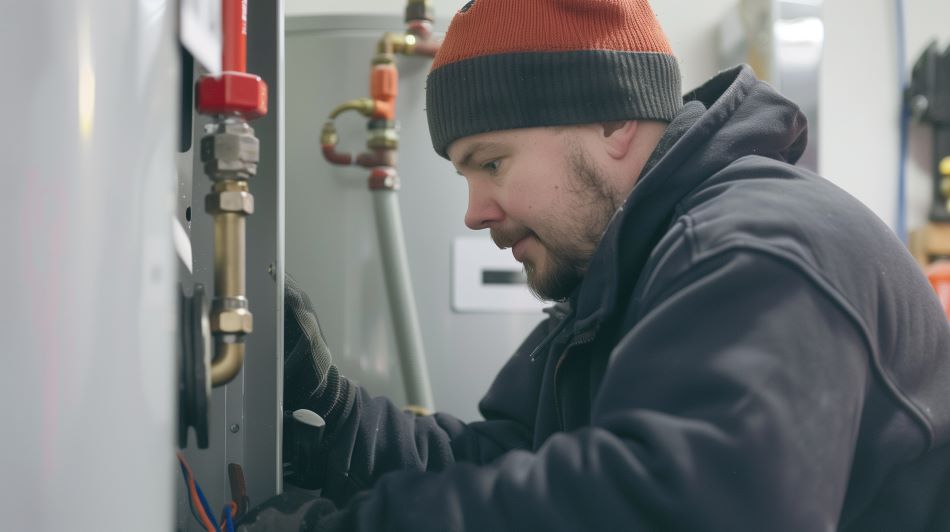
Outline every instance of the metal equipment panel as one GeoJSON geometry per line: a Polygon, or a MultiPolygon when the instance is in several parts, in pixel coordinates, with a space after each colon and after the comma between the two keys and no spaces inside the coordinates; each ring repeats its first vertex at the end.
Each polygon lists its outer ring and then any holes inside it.
{"type": "Polygon", "coordinates": [[[174,486],[175,369],[174,314],[175,259],[171,242],[178,59],[175,47],[176,3],[162,0],[105,0],[90,2],[33,1],[10,4],[0,24],[0,44],[6,52],[0,98],[7,104],[0,136],[6,175],[0,196],[3,297],[0,319],[4,350],[0,384],[0,414],[4,427],[0,468],[0,527],[4,530],[62,530],[93,531],[120,528],[164,532],[171,529],[174,486]]]}
{"type": "MultiPolygon", "coordinates": [[[[260,159],[256,176],[250,180],[249,188],[254,197],[254,213],[246,220],[246,292],[253,318],[253,332],[246,337],[246,355],[241,373],[227,385],[212,391],[209,411],[209,448],[198,450],[192,434],[185,455],[215,513],[232,497],[227,466],[233,462],[242,466],[250,504],[258,504],[282,490],[280,456],[283,313],[283,223],[284,219],[283,102],[283,9],[281,0],[248,2],[247,71],[262,77],[268,86],[268,115],[250,122],[260,143],[260,159]]],[[[179,154],[179,176],[178,217],[189,230],[194,266],[193,275],[183,271],[182,280],[188,291],[196,282],[209,289],[213,286],[214,242],[212,218],[205,212],[204,199],[212,186],[195,151],[209,121],[208,117],[196,115],[191,146],[188,151],[179,154]]],[[[178,483],[177,525],[179,530],[202,530],[190,513],[183,483],[178,483]]]]}

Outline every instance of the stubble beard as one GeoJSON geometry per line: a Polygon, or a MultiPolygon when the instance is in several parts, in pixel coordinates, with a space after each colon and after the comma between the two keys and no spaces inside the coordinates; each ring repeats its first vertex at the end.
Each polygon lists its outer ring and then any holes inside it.
{"type": "Polygon", "coordinates": [[[568,157],[572,179],[572,191],[575,195],[572,207],[586,211],[586,215],[571,220],[557,237],[546,241],[532,231],[528,233],[537,239],[546,250],[545,268],[541,269],[532,261],[526,260],[524,264],[529,289],[538,299],[552,301],[565,301],[583,280],[590,260],[607,227],[623,201],[620,193],[611,187],[603,174],[586,156],[579,146],[572,145],[568,157]]]}

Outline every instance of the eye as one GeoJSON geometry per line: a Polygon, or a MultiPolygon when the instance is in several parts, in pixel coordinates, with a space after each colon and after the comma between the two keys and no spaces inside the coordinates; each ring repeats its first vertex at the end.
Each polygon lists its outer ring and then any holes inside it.
{"type": "Polygon", "coordinates": [[[500,164],[500,160],[496,159],[485,163],[481,165],[481,168],[487,171],[492,174],[497,173],[500,164]]]}

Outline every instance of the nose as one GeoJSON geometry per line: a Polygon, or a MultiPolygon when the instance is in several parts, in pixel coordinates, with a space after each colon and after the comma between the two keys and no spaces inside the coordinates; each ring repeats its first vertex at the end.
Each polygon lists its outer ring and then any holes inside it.
{"type": "Polygon", "coordinates": [[[471,179],[468,180],[469,198],[468,206],[464,221],[466,226],[471,229],[476,230],[485,229],[490,227],[495,223],[502,221],[504,217],[504,212],[493,196],[489,185],[471,179]]]}

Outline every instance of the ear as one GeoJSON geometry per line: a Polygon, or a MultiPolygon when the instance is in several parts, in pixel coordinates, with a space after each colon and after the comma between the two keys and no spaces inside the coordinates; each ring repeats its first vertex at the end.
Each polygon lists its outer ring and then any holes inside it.
{"type": "Polygon", "coordinates": [[[612,158],[619,159],[624,159],[633,147],[637,132],[639,122],[634,120],[624,121],[606,122],[601,124],[603,131],[603,141],[607,152],[612,158]]]}

